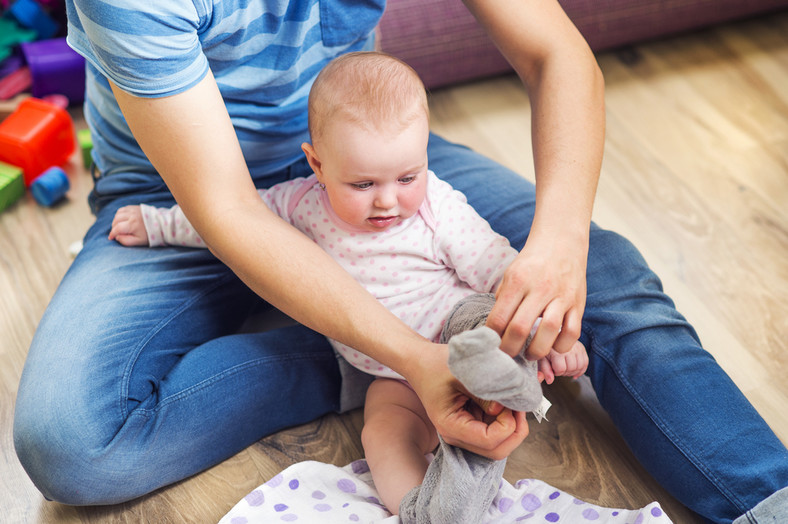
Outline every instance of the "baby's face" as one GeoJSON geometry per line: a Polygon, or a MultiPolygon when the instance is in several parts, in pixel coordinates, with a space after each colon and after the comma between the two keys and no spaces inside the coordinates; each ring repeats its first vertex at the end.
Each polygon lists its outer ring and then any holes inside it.
{"type": "Polygon", "coordinates": [[[404,129],[390,129],[376,130],[348,121],[341,120],[331,124],[324,132],[318,152],[322,161],[322,176],[331,205],[338,217],[352,226],[368,231],[383,231],[414,215],[418,210],[425,198],[427,182],[427,147],[429,132],[426,115],[413,121],[404,129]]]}

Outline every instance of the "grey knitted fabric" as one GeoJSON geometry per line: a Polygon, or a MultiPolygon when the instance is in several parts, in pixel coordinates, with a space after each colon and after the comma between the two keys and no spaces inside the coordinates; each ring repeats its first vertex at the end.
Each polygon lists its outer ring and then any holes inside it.
{"type": "MultiPolygon", "coordinates": [[[[539,408],[543,397],[537,374],[536,363],[528,361],[521,355],[513,359],[499,349],[501,339],[496,333],[484,325],[495,300],[492,294],[480,294],[467,297],[456,304],[446,321],[440,341],[449,344],[449,368],[458,380],[474,395],[480,399],[497,401],[509,408],[519,411],[534,411],[539,408]]],[[[441,437],[439,448],[426,473],[423,483],[407,493],[400,503],[399,514],[402,524],[479,524],[499,489],[505,466],[506,460],[495,461],[460,448],[446,444],[441,437]]]]}
{"type": "MultiPolygon", "coordinates": [[[[484,325],[495,300],[492,294],[478,294],[467,297],[456,304],[449,314],[441,335],[441,342],[449,344],[449,367],[452,373],[466,388],[470,393],[482,400],[494,400],[511,409],[524,412],[537,411],[542,400],[542,389],[537,377],[537,363],[526,359],[522,352],[513,359],[499,349],[501,340],[497,333],[484,325]]],[[[531,341],[529,336],[526,345],[531,341]]]]}
{"type": "Polygon", "coordinates": [[[499,489],[506,461],[495,461],[454,446],[447,445],[441,437],[438,450],[426,473],[423,483],[406,494],[400,504],[399,515],[403,524],[479,524],[499,489]]]}

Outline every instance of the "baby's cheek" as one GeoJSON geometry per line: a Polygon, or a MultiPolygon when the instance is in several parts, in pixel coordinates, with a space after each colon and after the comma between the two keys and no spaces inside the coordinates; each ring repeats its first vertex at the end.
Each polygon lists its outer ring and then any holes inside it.
{"type": "Polygon", "coordinates": [[[407,215],[411,216],[416,213],[421,206],[426,195],[426,184],[423,187],[413,188],[417,190],[407,192],[402,198],[400,202],[401,208],[407,211],[407,215]]]}

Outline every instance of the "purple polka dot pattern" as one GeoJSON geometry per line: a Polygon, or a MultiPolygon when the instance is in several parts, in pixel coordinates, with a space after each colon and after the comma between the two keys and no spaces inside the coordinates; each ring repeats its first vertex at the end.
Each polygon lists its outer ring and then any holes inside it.
{"type": "Polygon", "coordinates": [[[368,472],[369,468],[365,460],[358,460],[351,463],[351,468],[354,474],[362,474],[368,472]]]}
{"type": "Polygon", "coordinates": [[[598,520],[599,518],[599,513],[595,510],[592,508],[587,508],[589,509],[585,509],[582,513],[583,518],[590,521],[598,520]]]}
{"type": "Polygon", "coordinates": [[[499,500],[498,505],[498,510],[502,513],[506,513],[510,510],[514,503],[513,499],[506,497],[504,497],[499,500]]]}
{"type": "MultiPolygon", "coordinates": [[[[368,466],[364,460],[358,460],[343,468],[315,462],[297,463],[247,495],[221,520],[219,524],[247,524],[265,522],[369,522],[376,523],[386,520],[391,515],[382,504],[372,482],[368,466]]],[[[597,524],[670,524],[670,520],[656,501],[641,509],[625,510],[601,507],[581,500],[535,479],[525,479],[512,485],[504,480],[500,484],[496,495],[481,524],[493,524],[518,522],[572,524],[592,523],[597,524]]]]}
{"type": "Polygon", "coordinates": [[[282,474],[278,474],[267,482],[266,485],[270,487],[276,487],[280,485],[283,482],[284,478],[282,474]]]}
{"type": "Polygon", "coordinates": [[[265,498],[263,492],[259,490],[254,490],[243,499],[251,506],[259,506],[264,503],[265,498]]]}
{"type": "Polygon", "coordinates": [[[356,493],[356,485],[353,481],[349,479],[344,478],[337,481],[337,487],[342,491],[346,493],[356,493]]]}
{"type": "Polygon", "coordinates": [[[521,500],[521,504],[524,509],[529,512],[534,511],[541,507],[542,503],[539,498],[532,494],[526,494],[521,500]]]}

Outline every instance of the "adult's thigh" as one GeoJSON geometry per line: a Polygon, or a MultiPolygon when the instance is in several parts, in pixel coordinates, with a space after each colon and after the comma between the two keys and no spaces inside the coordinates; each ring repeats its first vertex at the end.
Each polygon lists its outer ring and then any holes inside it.
{"type": "Polygon", "coordinates": [[[486,157],[462,145],[450,142],[432,133],[428,147],[429,165],[438,177],[448,182],[456,189],[465,194],[470,205],[489,222],[494,230],[509,239],[512,246],[517,249],[522,249],[531,227],[535,205],[535,190],[533,184],[517,173],[486,157]]]}
{"type": "Polygon", "coordinates": [[[138,496],[207,468],[265,435],[289,425],[305,422],[337,407],[339,382],[336,360],[325,338],[299,325],[268,333],[237,334],[239,327],[261,300],[207,250],[176,248],[125,248],[105,239],[117,204],[102,209],[84,241],[85,247],[69,269],[45,313],[31,345],[20,384],[16,407],[14,436],[18,457],[38,487],[50,498],[73,504],[115,503],[138,496]]]}

